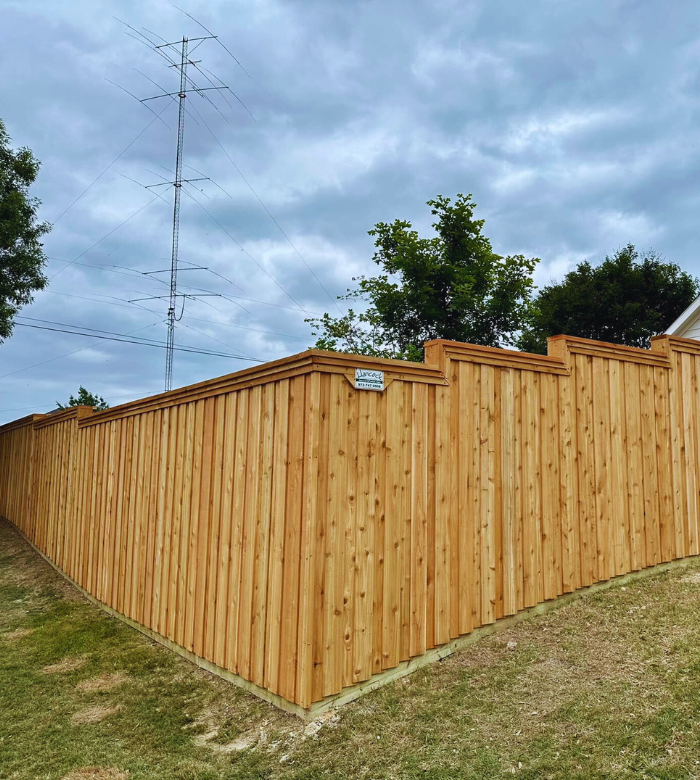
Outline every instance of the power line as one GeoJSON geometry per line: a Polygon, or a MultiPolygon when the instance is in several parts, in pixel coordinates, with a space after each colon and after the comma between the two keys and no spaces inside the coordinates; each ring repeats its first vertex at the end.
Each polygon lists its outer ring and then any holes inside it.
{"type": "MultiPolygon", "coordinates": [[[[104,334],[124,337],[134,335],[132,334],[123,334],[105,330],[92,328],[85,326],[53,321],[40,318],[30,317],[23,315],[16,315],[20,319],[30,320],[34,322],[40,322],[46,324],[57,325],[65,327],[79,329],[104,334]]],[[[162,343],[152,339],[141,337],[137,337],[140,341],[162,343]]],[[[159,323],[153,323],[154,325],[159,323]]]]}
{"type": "MultiPolygon", "coordinates": [[[[48,363],[68,357],[91,348],[91,344],[86,346],[48,359],[16,370],[0,376],[0,379],[2,379],[30,369],[44,365],[48,363]]],[[[161,323],[157,322],[132,331],[125,335],[130,336],[141,331],[155,326],[161,323]]],[[[18,411],[16,410],[2,410],[5,411],[18,411]]]]}
{"type": "MultiPolygon", "coordinates": [[[[34,325],[23,323],[16,323],[17,326],[44,330],[65,333],[69,335],[74,335],[110,341],[117,341],[123,343],[130,343],[145,346],[165,349],[169,348],[167,344],[162,344],[150,343],[123,338],[118,338],[90,333],[83,333],[44,326],[34,325]]],[[[220,357],[232,359],[247,360],[251,360],[255,362],[265,362],[260,359],[228,354],[224,353],[185,347],[173,347],[174,350],[215,357],[220,357]]]]}

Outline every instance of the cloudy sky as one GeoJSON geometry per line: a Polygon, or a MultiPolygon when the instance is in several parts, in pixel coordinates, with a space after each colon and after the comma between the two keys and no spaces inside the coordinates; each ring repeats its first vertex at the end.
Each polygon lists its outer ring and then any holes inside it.
{"type": "MultiPolygon", "coordinates": [[[[596,261],[628,242],[656,250],[698,276],[700,53],[700,4],[630,1],[496,0],[333,2],[327,0],[181,0],[180,6],[217,34],[245,71],[214,40],[203,43],[194,56],[208,72],[192,74],[202,87],[214,73],[236,92],[226,98],[189,96],[185,138],[186,175],[212,179],[188,185],[182,203],[180,255],[183,267],[205,267],[180,273],[183,292],[217,294],[186,301],[176,338],[180,346],[219,353],[177,352],[173,385],[181,386],[303,350],[313,341],[303,318],[335,309],[332,299],[352,285],[352,276],[373,271],[370,229],[379,220],[408,219],[422,232],[431,229],[427,198],[472,192],[495,251],[541,257],[535,281],[545,283],[585,258],[596,261]]],[[[165,300],[136,300],[166,294],[167,273],[145,273],[169,268],[173,188],[145,189],[144,185],[168,179],[174,166],[177,107],[168,98],[150,102],[159,119],[122,90],[144,97],[176,87],[174,70],[117,18],[154,40],[202,36],[203,30],[167,1],[0,0],[0,41],[3,53],[0,113],[15,146],[28,145],[43,163],[34,192],[42,201],[41,217],[56,224],[45,240],[50,284],[23,312],[14,336],[0,347],[0,423],[54,407],[82,384],[115,404],[163,390],[164,358],[161,348],[81,337],[43,328],[78,328],[165,341],[165,300]]]]}

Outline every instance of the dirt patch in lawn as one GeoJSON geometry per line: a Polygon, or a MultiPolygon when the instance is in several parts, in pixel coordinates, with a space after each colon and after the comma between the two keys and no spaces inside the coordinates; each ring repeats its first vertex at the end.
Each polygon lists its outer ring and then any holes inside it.
{"type": "Polygon", "coordinates": [[[85,680],[79,683],[76,687],[79,691],[94,692],[98,692],[109,691],[123,684],[129,678],[124,673],[120,672],[114,673],[104,673],[96,677],[85,680]]]}
{"type": "Polygon", "coordinates": [[[64,673],[81,668],[85,664],[87,659],[83,658],[67,658],[55,664],[49,665],[42,669],[42,674],[53,674],[64,673]]]}
{"type": "Polygon", "coordinates": [[[75,725],[86,725],[100,722],[110,716],[122,710],[123,706],[119,705],[110,707],[99,705],[95,705],[82,710],[74,715],[71,720],[75,725]]]}
{"type": "Polygon", "coordinates": [[[13,631],[6,633],[2,635],[3,639],[10,641],[17,640],[30,635],[33,633],[33,629],[23,628],[25,629],[17,629],[13,631]]]}
{"type": "Polygon", "coordinates": [[[218,729],[207,733],[195,736],[193,740],[196,744],[222,754],[238,752],[252,747],[260,742],[265,743],[265,733],[261,728],[260,732],[252,731],[242,734],[234,739],[230,742],[222,744],[216,741],[219,734],[218,729]]]}
{"type": "Polygon", "coordinates": [[[63,780],[126,780],[130,774],[128,770],[124,771],[116,768],[100,767],[94,766],[77,769],[64,776],[63,780]]]}

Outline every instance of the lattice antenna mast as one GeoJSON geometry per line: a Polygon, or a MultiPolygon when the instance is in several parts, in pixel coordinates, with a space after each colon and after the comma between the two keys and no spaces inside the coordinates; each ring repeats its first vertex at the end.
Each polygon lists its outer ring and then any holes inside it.
{"type": "MultiPolygon", "coordinates": [[[[205,87],[198,87],[187,74],[188,63],[196,66],[197,61],[189,59],[189,44],[194,41],[201,43],[210,39],[216,39],[215,35],[193,38],[184,37],[179,42],[166,42],[160,45],[154,45],[152,41],[146,38],[156,51],[167,49],[179,55],[179,62],[172,59],[168,52],[160,52],[171,65],[179,70],[180,78],[180,87],[177,93],[163,93],[142,99],[141,103],[160,98],[177,99],[179,103],[175,175],[174,181],[168,181],[146,186],[150,188],[172,183],[174,190],[171,266],[170,270],[169,303],[167,318],[168,330],[166,344],[165,392],[172,390],[174,344],[176,323],[179,319],[176,313],[178,297],[182,297],[177,290],[180,219],[180,207],[182,187],[184,183],[204,180],[209,177],[198,179],[183,179],[182,174],[184,151],[185,118],[187,111],[185,103],[188,93],[195,92],[204,98],[203,93],[210,90],[228,90],[227,86],[222,84],[205,87]]],[[[188,295],[183,297],[196,297],[188,295]]]]}
{"type": "Polygon", "coordinates": [[[176,315],[178,259],[181,191],[182,187],[182,174],[184,143],[185,117],[185,102],[187,95],[187,60],[188,39],[183,36],[181,44],[179,105],[176,158],[174,188],[174,199],[170,285],[170,294],[167,318],[168,329],[166,344],[165,392],[172,390],[173,361],[176,315]]]}

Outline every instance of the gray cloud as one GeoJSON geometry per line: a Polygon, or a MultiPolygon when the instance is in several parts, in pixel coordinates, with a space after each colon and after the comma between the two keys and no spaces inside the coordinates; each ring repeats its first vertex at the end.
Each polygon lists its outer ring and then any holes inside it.
{"type": "MultiPolygon", "coordinates": [[[[697,253],[700,8],[690,3],[630,2],[563,3],[544,0],[530,2],[291,2],[187,2],[184,7],[214,30],[244,64],[250,78],[214,43],[199,48],[206,67],[223,78],[255,115],[255,123],[231,95],[232,109],[217,101],[226,118],[192,95],[185,139],[188,173],[202,172],[217,182],[200,184],[183,198],[181,253],[183,264],[204,265],[234,282],[205,271],[182,272],[181,283],[227,296],[187,302],[177,343],[268,360],[305,349],[312,339],[295,299],[307,313],[333,310],[333,303],[260,205],[204,123],[208,125],[332,296],[344,293],[355,275],[373,272],[370,229],[377,220],[408,219],[425,232],[432,221],[424,201],[438,194],[473,193],[496,251],[540,256],[537,282],[561,275],[581,258],[597,259],[629,241],[655,249],[693,273],[700,273],[697,253]]],[[[16,145],[29,145],[43,163],[35,193],[42,199],[42,217],[53,221],[155,117],[105,78],[143,97],[156,90],[135,68],[162,84],[175,85],[166,63],[125,33],[113,15],[172,40],[201,31],[168,2],[5,2],[0,3],[0,38],[8,67],[0,89],[1,115],[16,145]]],[[[95,247],[84,252],[153,198],[142,186],[168,176],[174,164],[175,106],[153,101],[169,128],[157,120],[59,221],[45,242],[52,282],[23,316],[164,340],[165,303],[156,300],[130,305],[130,299],[165,293],[165,276],[139,273],[169,266],[171,211],[169,190],[95,247]]],[[[83,384],[115,403],[162,390],[163,351],[23,327],[0,350],[0,422],[47,409],[83,384]]],[[[177,353],[174,380],[179,386],[244,367],[250,362],[177,353]]]]}

